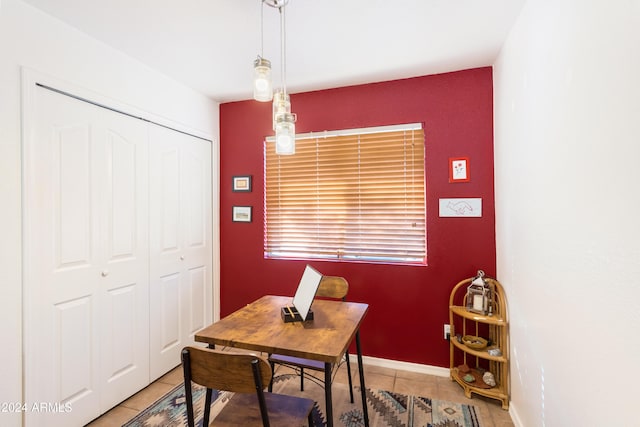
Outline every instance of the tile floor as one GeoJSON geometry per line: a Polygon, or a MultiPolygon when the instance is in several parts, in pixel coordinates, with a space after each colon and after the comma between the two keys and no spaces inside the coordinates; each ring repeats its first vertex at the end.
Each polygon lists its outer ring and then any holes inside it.
{"type": "MultiPolygon", "coordinates": [[[[447,377],[442,377],[380,367],[365,364],[364,368],[367,387],[396,391],[400,393],[419,395],[472,405],[476,406],[482,427],[514,427],[508,411],[503,410],[499,401],[475,395],[470,399],[465,397],[461,387],[447,377]]],[[[90,427],[108,427],[121,426],[170,390],[176,385],[183,381],[182,370],[177,367],[144,389],[128,399],[88,425],[90,427]]],[[[347,384],[346,370],[343,365],[333,381],[347,384]]],[[[357,368],[354,374],[354,384],[358,384],[357,368]]]]}

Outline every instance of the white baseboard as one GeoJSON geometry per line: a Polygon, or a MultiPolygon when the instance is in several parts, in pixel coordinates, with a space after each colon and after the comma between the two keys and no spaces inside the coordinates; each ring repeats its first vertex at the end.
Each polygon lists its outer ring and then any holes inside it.
{"type": "Polygon", "coordinates": [[[509,409],[509,414],[513,422],[515,427],[524,427],[524,425],[520,419],[516,406],[512,403],[514,402],[510,402],[509,409]]]}
{"type": "MultiPolygon", "coordinates": [[[[404,362],[400,361],[363,356],[363,363],[367,365],[382,367],[392,369],[400,370],[444,377],[449,377],[450,373],[450,369],[436,366],[419,364],[410,362],[404,362]]],[[[349,354],[351,363],[357,363],[357,355],[349,354]]]]}

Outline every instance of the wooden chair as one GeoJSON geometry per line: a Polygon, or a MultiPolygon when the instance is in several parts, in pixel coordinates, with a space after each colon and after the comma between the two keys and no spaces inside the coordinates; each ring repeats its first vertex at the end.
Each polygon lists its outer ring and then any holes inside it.
{"type": "Polygon", "coordinates": [[[245,427],[256,426],[267,427],[271,425],[278,426],[302,426],[308,422],[309,427],[313,427],[312,411],[315,401],[308,399],[264,392],[264,385],[271,383],[271,372],[268,360],[254,354],[222,352],[217,350],[197,347],[185,347],[182,351],[182,361],[184,373],[188,426],[193,427],[195,423],[191,385],[192,381],[206,387],[203,426],[209,426],[209,421],[212,393],[212,389],[232,391],[234,394],[213,421],[212,425],[222,427],[241,426],[245,427]]]}
{"type": "MultiPolygon", "coordinates": [[[[304,370],[306,369],[323,372],[325,368],[324,362],[276,354],[269,355],[269,362],[271,366],[272,379],[275,372],[275,365],[279,364],[300,369],[300,390],[304,392],[304,370]]],[[[333,276],[323,276],[318,287],[316,294],[317,297],[345,300],[349,287],[348,282],[343,277],[333,276]]],[[[345,353],[350,393],[350,402],[354,403],[353,391],[348,348],[345,353]]],[[[272,391],[273,384],[269,383],[269,391],[272,391]]]]}

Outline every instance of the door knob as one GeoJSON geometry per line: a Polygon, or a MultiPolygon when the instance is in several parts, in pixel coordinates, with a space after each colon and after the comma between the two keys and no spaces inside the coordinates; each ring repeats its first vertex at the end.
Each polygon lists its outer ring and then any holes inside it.
{"type": "Polygon", "coordinates": [[[180,257],[180,260],[184,260],[185,258],[184,254],[183,256],[182,254],[180,257]]]}
{"type": "Polygon", "coordinates": [[[104,277],[108,276],[109,272],[108,270],[104,270],[101,272],[101,276],[104,277]]]}

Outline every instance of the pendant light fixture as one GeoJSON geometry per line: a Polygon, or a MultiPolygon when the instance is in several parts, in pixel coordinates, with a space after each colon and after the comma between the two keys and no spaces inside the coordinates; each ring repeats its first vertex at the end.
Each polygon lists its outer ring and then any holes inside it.
{"type": "Polygon", "coordinates": [[[259,56],[254,62],[254,99],[263,102],[268,102],[272,100],[273,95],[271,77],[271,62],[268,60],[259,56]]]}
{"type": "Polygon", "coordinates": [[[283,155],[290,155],[295,154],[295,122],[296,118],[293,114],[285,113],[278,116],[276,123],[275,135],[276,143],[276,154],[283,155]]]}
{"type": "Polygon", "coordinates": [[[285,7],[290,0],[261,0],[263,4],[266,3],[267,5],[278,9],[280,16],[281,61],[281,80],[282,88],[271,95],[273,102],[272,114],[273,130],[275,131],[276,149],[276,154],[283,155],[288,155],[295,154],[295,127],[296,115],[291,112],[291,107],[290,98],[286,88],[286,28],[285,7]]]}
{"type": "Polygon", "coordinates": [[[263,6],[264,0],[261,0],[261,15],[260,19],[261,29],[261,53],[254,62],[253,83],[253,96],[255,100],[262,102],[268,102],[272,100],[273,94],[271,75],[271,62],[264,58],[264,47],[263,12],[264,8],[263,6]]]}

